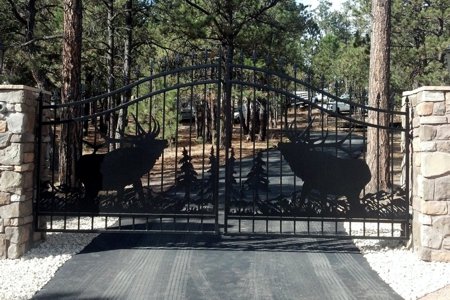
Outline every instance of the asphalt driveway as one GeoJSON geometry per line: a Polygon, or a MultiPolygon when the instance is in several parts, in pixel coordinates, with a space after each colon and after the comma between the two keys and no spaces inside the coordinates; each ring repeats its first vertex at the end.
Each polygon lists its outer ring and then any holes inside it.
{"type": "Polygon", "coordinates": [[[402,299],[373,271],[354,245],[348,240],[272,237],[244,237],[234,236],[106,233],[100,235],[80,253],[64,264],[49,283],[35,295],[34,299],[244,299],[402,299]]]}

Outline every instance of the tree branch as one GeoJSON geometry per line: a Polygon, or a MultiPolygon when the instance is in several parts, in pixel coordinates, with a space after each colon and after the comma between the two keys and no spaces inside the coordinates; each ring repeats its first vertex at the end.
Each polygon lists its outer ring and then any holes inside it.
{"type": "Polygon", "coordinates": [[[235,31],[234,29],[234,34],[237,35],[242,29],[246,24],[252,20],[258,20],[256,19],[268,10],[276,5],[281,1],[279,0],[270,0],[268,4],[266,6],[262,7],[258,10],[257,10],[252,14],[249,15],[243,20],[239,23],[237,25],[235,31]]]}
{"type": "Polygon", "coordinates": [[[17,7],[14,1],[12,0],[7,0],[11,7],[12,12],[16,19],[21,23],[26,26],[27,24],[27,20],[23,17],[20,14],[17,9],[17,7]]]}
{"type": "Polygon", "coordinates": [[[211,15],[208,11],[196,4],[189,0],[185,0],[187,4],[188,4],[205,14],[209,16],[211,15]]]}
{"type": "Polygon", "coordinates": [[[58,38],[62,38],[63,36],[63,34],[61,33],[59,34],[48,36],[38,37],[24,43],[22,43],[18,46],[23,47],[25,47],[38,41],[47,40],[55,39],[58,38]]]}

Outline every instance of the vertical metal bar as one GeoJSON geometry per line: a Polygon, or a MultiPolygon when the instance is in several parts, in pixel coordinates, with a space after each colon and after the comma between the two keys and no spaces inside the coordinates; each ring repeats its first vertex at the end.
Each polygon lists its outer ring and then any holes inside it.
{"type": "Polygon", "coordinates": [[[204,221],[204,217],[205,216],[201,215],[200,220],[200,231],[203,232],[204,232],[204,226],[203,228],[204,221]]]}
{"type": "MultiPolygon", "coordinates": [[[[178,182],[176,181],[178,174],[178,155],[179,135],[179,124],[180,104],[180,89],[181,88],[177,87],[176,94],[176,115],[175,117],[176,121],[175,128],[176,126],[175,135],[175,149],[174,170],[174,182],[178,182]]],[[[178,87],[180,83],[180,73],[178,69],[177,71],[177,76],[176,81],[178,87]]]]}
{"type": "MultiPolygon", "coordinates": [[[[202,123],[201,125],[202,133],[201,131],[202,139],[202,151],[201,184],[201,197],[200,201],[202,204],[200,208],[203,212],[204,206],[204,194],[203,190],[205,189],[205,164],[206,146],[207,138],[206,134],[207,120],[207,87],[206,82],[203,87],[203,97],[201,105],[199,105],[202,111],[202,117],[201,121],[198,117],[198,110],[197,113],[197,121],[202,123]]],[[[205,66],[208,62],[208,53],[205,49],[204,58],[204,62],[205,66]]],[[[207,66],[204,67],[204,77],[205,82],[208,78],[207,73],[207,66]]],[[[197,128],[199,125],[197,123],[197,128]]]]}
{"type": "MultiPolygon", "coordinates": [[[[284,96],[285,118],[285,122],[283,122],[283,126],[280,127],[280,142],[283,142],[283,128],[288,128],[288,116],[289,102],[288,104],[289,98],[286,96],[284,96]]],[[[280,182],[279,187],[280,187],[279,192],[280,198],[283,194],[283,169],[284,159],[282,155],[281,151],[279,151],[279,163],[280,161],[279,168],[280,177],[279,182],[280,182]]],[[[282,233],[282,210],[280,210],[280,233],[282,233]]],[[[283,81],[281,77],[279,77],[279,88],[283,90],[283,81]]],[[[268,151],[267,153],[267,157],[269,155],[268,151]]],[[[266,170],[269,170],[268,166],[266,170]]],[[[269,174],[269,171],[267,171],[267,174],[269,174]]],[[[267,176],[267,180],[269,179],[267,176]]],[[[283,97],[282,94],[281,97],[283,97]]],[[[267,194],[268,196],[268,191],[267,194]]]]}
{"type": "MultiPolygon", "coordinates": [[[[337,115],[341,113],[340,112],[338,106],[339,103],[337,99],[339,99],[338,97],[339,91],[338,87],[338,83],[339,82],[335,81],[335,97],[336,95],[335,104],[335,112],[337,115]]],[[[339,142],[338,141],[338,118],[336,115],[335,120],[335,143],[339,142]]],[[[335,154],[337,158],[338,156],[338,147],[335,147],[335,154]]]]}
{"type": "Polygon", "coordinates": [[[308,215],[307,222],[307,233],[309,236],[310,232],[310,218],[308,215]]]}
{"type": "Polygon", "coordinates": [[[364,219],[363,224],[363,236],[366,236],[366,223],[364,219]]]}
{"type": "MultiPolygon", "coordinates": [[[[394,180],[395,182],[394,173],[394,135],[395,131],[394,124],[394,105],[393,98],[391,102],[390,100],[390,127],[390,132],[389,130],[390,138],[390,145],[389,149],[390,153],[389,152],[390,158],[389,164],[390,168],[389,176],[390,194],[390,210],[391,218],[393,218],[394,214],[394,206],[393,202],[394,198],[394,180]]],[[[393,237],[394,231],[394,227],[392,223],[391,233],[393,237]]]]}
{"type": "Polygon", "coordinates": [[[233,65],[232,56],[233,56],[232,49],[228,47],[225,63],[225,68],[224,89],[225,93],[224,98],[224,130],[225,134],[224,138],[225,154],[225,189],[224,194],[225,206],[225,213],[227,217],[230,212],[230,190],[232,182],[232,176],[230,166],[227,162],[228,162],[230,154],[230,148],[232,145],[232,127],[233,125],[231,119],[231,97],[232,87],[231,85],[233,65]]]}
{"type": "Polygon", "coordinates": [[[35,180],[35,184],[36,190],[34,195],[35,199],[33,203],[34,209],[33,208],[34,215],[33,222],[34,230],[40,229],[39,226],[39,208],[41,197],[42,188],[40,175],[42,167],[41,166],[42,144],[42,133],[43,111],[43,95],[42,90],[39,94],[37,101],[38,101],[38,115],[37,134],[36,157],[35,180]]]}
{"type": "MultiPolygon", "coordinates": [[[[219,219],[219,195],[218,191],[219,187],[219,177],[220,155],[220,120],[221,100],[222,86],[221,88],[222,70],[222,48],[219,51],[219,56],[217,66],[217,107],[216,116],[214,117],[216,129],[216,170],[217,170],[216,174],[216,178],[214,183],[215,187],[214,189],[215,207],[214,206],[215,212],[215,230],[216,234],[220,234],[219,219]]],[[[226,209],[224,212],[224,233],[227,233],[228,215],[226,209]]]]}
{"type": "MultiPolygon", "coordinates": [[[[192,142],[192,128],[193,122],[192,118],[193,114],[194,96],[194,84],[193,86],[194,80],[194,70],[192,67],[191,71],[190,84],[190,101],[189,99],[190,105],[190,111],[189,130],[189,139],[188,152],[189,156],[191,156],[192,142]]],[[[195,62],[195,54],[192,54],[191,61],[191,66],[194,66],[195,62]]]]}
{"type": "MultiPolygon", "coordinates": [[[[154,69],[153,60],[150,64],[150,77],[151,79],[149,81],[149,93],[152,94],[153,90],[153,77],[154,69]]],[[[149,101],[149,115],[151,118],[153,111],[153,96],[150,96],[149,101]]]]}
{"type": "MultiPolygon", "coordinates": [[[[239,144],[239,189],[243,188],[242,176],[243,154],[243,126],[239,126],[239,137],[240,135],[239,144]]],[[[243,93],[244,87],[242,83],[241,83],[240,87],[239,110],[239,123],[244,125],[245,119],[241,120],[244,115],[243,110],[243,93]]],[[[240,78],[243,83],[244,79],[244,69],[242,66],[241,70],[240,74],[240,78]]],[[[242,65],[244,64],[244,59],[242,51],[241,53],[240,60],[242,65]]],[[[243,198],[243,197],[242,193],[239,193],[239,201],[241,202],[243,198]]],[[[246,116],[249,109],[250,109],[247,104],[246,112],[246,116]]],[[[241,220],[241,219],[239,219],[239,226],[242,225],[240,224],[241,220]]]]}
{"type": "MultiPolygon", "coordinates": [[[[149,97],[148,106],[148,115],[149,123],[151,124],[153,116],[152,114],[153,96],[151,96],[149,97]]],[[[153,63],[151,60],[150,64],[149,69],[150,67],[150,71],[149,78],[150,76],[149,85],[149,93],[152,94],[153,90],[153,78],[152,80],[153,72],[153,63]]],[[[150,182],[151,182],[150,178],[151,170],[147,173],[147,187],[150,187],[150,182]]]]}
{"type": "MultiPolygon", "coordinates": [[[[377,192],[380,191],[380,132],[380,128],[376,128],[377,136],[376,134],[377,141],[376,146],[377,144],[377,158],[376,156],[377,165],[376,170],[377,168],[376,174],[377,172],[377,192]]],[[[378,218],[377,227],[377,236],[381,235],[380,234],[380,205],[380,200],[378,195],[377,197],[377,220],[378,218]]],[[[380,94],[378,94],[377,99],[377,124],[380,124],[380,110],[379,112],[380,107],[380,103],[381,99],[380,98],[380,94]]]]}
{"type": "MultiPolygon", "coordinates": [[[[139,112],[139,102],[136,102],[135,106],[136,114],[136,119],[137,121],[135,125],[135,134],[138,135],[138,128],[139,112]]],[[[136,98],[140,97],[139,96],[139,85],[137,85],[136,88],[136,98]]],[[[130,90],[133,88],[129,88],[130,90]]],[[[137,80],[139,79],[138,77],[137,80]]]]}
{"type": "Polygon", "coordinates": [[[410,216],[408,210],[410,203],[410,181],[411,177],[410,170],[410,163],[412,160],[410,156],[410,108],[409,99],[410,98],[406,97],[405,102],[405,110],[406,114],[405,119],[405,134],[404,132],[405,140],[405,178],[406,182],[405,183],[406,211],[405,233],[405,237],[409,237],[410,233],[409,232],[410,227],[409,224],[410,220],[410,216]]]}
{"type": "MultiPolygon", "coordinates": [[[[297,97],[297,80],[298,72],[297,74],[298,69],[298,65],[296,63],[294,66],[293,72],[294,70],[294,96],[297,97]]],[[[293,127],[295,131],[297,127],[297,102],[299,102],[297,98],[294,98],[294,121],[293,119],[294,125],[293,127]]],[[[297,184],[297,175],[296,177],[294,173],[293,176],[293,188],[294,192],[293,193],[293,197],[295,197],[295,193],[297,184]]],[[[295,220],[294,222],[294,233],[295,231],[295,220]]],[[[292,199],[293,202],[296,199],[292,199]]]]}
{"type": "MultiPolygon", "coordinates": [[[[254,115],[256,112],[256,89],[255,85],[257,84],[256,73],[255,69],[253,69],[253,83],[255,84],[253,87],[253,99],[252,97],[253,108],[251,111],[251,119],[252,125],[250,133],[252,141],[252,163],[255,159],[256,155],[256,134],[255,130],[256,124],[256,116],[254,115]]],[[[256,213],[256,196],[257,191],[254,189],[252,189],[252,212],[253,216],[252,221],[252,232],[256,231],[255,230],[255,219],[254,217],[256,213]]],[[[253,59],[253,67],[256,67],[256,52],[254,52],[253,59]]]]}
{"type": "MultiPolygon", "coordinates": [[[[164,91],[163,96],[162,118],[162,139],[165,139],[165,135],[166,117],[166,112],[165,114],[166,106],[166,91],[164,91]]],[[[161,193],[163,191],[164,177],[164,150],[161,155],[161,178],[160,185],[161,185],[160,189],[161,193]]],[[[164,75],[163,78],[163,87],[164,89],[167,88],[167,75],[164,75]]]]}
{"type": "Polygon", "coordinates": [[[325,220],[321,219],[321,234],[324,235],[324,221],[325,220]]]}
{"type": "MultiPolygon", "coordinates": [[[[353,236],[352,231],[352,223],[353,222],[349,221],[349,235],[352,236],[353,236]]],[[[365,221],[363,224],[364,228],[365,228],[365,221]]]]}

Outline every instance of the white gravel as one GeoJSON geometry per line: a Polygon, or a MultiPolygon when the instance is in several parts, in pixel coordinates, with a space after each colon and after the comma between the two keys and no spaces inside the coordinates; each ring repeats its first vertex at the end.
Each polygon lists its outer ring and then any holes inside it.
{"type": "MultiPolygon", "coordinates": [[[[393,240],[381,240],[355,239],[354,242],[368,262],[372,269],[394,290],[405,299],[418,299],[426,295],[450,284],[450,263],[429,262],[425,262],[419,259],[417,255],[410,249],[406,247],[405,242],[393,240]]],[[[367,224],[365,230],[365,235],[376,235],[377,231],[377,224],[367,224]]],[[[363,234],[362,224],[352,224],[352,235],[363,234]]],[[[390,224],[380,230],[380,235],[384,235],[388,236],[392,233],[390,224]]],[[[400,226],[396,225],[394,232],[394,236],[399,235],[400,226]]],[[[348,224],[344,224],[348,233],[349,231],[348,224]]]]}
{"type": "MultiPolygon", "coordinates": [[[[0,299],[10,300],[15,299],[29,299],[53,277],[58,268],[74,255],[82,250],[97,234],[65,233],[49,233],[45,242],[29,251],[23,258],[14,260],[10,259],[0,261],[0,299]]],[[[354,240],[374,271],[400,295],[405,299],[416,299],[450,284],[450,263],[433,263],[420,261],[415,254],[398,242],[392,241],[366,240],[354,240]]],[[[104,224],[104,218],[96,218],[95,223],[104,224]]],[[[82,222],[90,223],[89,219],[82,222]]],[[[352,227],[352,231],[357,230],[352,227]]]]}

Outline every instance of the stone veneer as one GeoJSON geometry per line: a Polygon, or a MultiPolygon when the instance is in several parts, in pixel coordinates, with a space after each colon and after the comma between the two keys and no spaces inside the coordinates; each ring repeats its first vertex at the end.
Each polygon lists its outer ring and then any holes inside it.
{"type": "MultiPolygon", "coordinates": [[[[36,115],[40,90],[20,85],[0,85],[0,259],[9,258],[17,258],[24,254],[35,242],[43,238],[42,234],[33,232],[33,182],[35,166],[35,143],[36,115]]],[[[43,93],[44,97],[49,97],[49,93],[43,93]]]]}
{"type": "Polygon", "coordinates": [[[450,262],[450,87],[436,87],[424,87],[411,91],[403,93],[403,102],[408,98],[410,103],[412,136],[411,150],[412,158],[410,169],[411,173],[412,187],[411,195],[413,212],[413,241],[414,249],[421,259],[428,261],[445,261],[450,262]]]}

